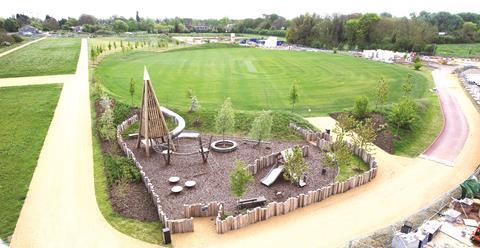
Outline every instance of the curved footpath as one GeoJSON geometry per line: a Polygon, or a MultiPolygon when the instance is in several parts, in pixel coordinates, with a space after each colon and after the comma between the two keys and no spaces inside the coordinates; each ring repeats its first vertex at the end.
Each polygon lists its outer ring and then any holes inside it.
{"type": "MultiPolygon", "coordinates": [[[[388,154],[377,148],[375,152],[379,166],[377,177],[370,183],[299,210],[252,225],[246,228],[219,235],[215,233],[214,222],[208,218],[195,219],[195,233],[175,234],[173,240],[174,247],[342,247],[350,240],[357,237],[367,235],[372,232],[397,222],[421,209],[446,192],[465,180],[476,168],[480,160],[480,114],[476,111],[469,98],[464,92],[455,76],[443,71],[434,73],[435,80],[443,87],[458,105],[455,111],[448,111],[444,112],[447,123],[452,123],[456,128],[463,125],[457,117],[459,109],[463,112],[466,122],[470,128],[464,146],[458,151],[457,156],[454,162],[454,167],[449,167],[431,160],[400,157],[388,154]]],[[[335,121],[327,116],[318,118],[310,118],[309,121],[321,129],[334,127],[335,121]]],[[[440,137],[437,142],[445,142],[448,146],[451,141],[450,136],[440,137]]]]}
{"type": "MultiPolygon", "coordinates": [[[[64,83],[63,89],[53,118],[41,151],[37,165],[11,242],[11,247],[140,247],[153,247],[153,245],[132,238],[119,232],[109,225],[102,215],[97,205],[94,186],[91,121],[88,76],[88,53],[87,40],[83,38],[76,74],[64,83]]],[[[11,85],[15,83],[15,79],[9,79],[11,85]]],[[[25,79],[17,79],[21,84],[25,79]]],[[[49,79],[44,83],[50,83],[49,79]]]]}
{"type": "Polygon", "coordinates": [[[451,71],[447,69],[441,70],[433,70],[433,77],[436,84],[437,91],[440,99],[441,107],[445,117],[444,120],[444,127],[439,135],[420,157],[423,158],[439,162],[451,166],[462,149],[469,133],[469,126],[465,117],[456,98],[450,93],[448,89],[450,82],[448,75],[451,71]]]}

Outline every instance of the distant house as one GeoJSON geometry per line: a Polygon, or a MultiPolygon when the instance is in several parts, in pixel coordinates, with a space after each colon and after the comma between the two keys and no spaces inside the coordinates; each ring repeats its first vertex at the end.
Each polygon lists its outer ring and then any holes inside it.
{"type": "Polygon", "coordinates": [[[73,32],[78,32],[76,33],[81,32],[82,32],[82,26],[75,26],[71,27],[71,28],[73,32]]]}
{"type": "Polygon", "coordinates": [[[28,25],[25,25],[20,28],[19,29],[18,31],[20,35],[29,36],[34,34],[38,34],[41,32],[38,29],[32,26],[28,25]]]}
{"type": "Polygon", "coordinates": [[[211,30],[211,26],[205,25],[197,25],[193,26],[193,27],[196,32],[203,32],[211,30]]]}

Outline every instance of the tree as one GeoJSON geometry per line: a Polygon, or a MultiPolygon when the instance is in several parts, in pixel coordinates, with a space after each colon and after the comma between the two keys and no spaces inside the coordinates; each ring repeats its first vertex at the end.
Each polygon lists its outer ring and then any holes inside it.
{"type": "Polygon", "coordinates": [[[235,116],[234,112],[230,98],[227,98],[224,102],[222,106],[219,110],[216,117],[215,125],[216,131],[222,134],[222,140],[225,141],[225,133],[229,131],[233,130],[235,123],[235,116]]]}
{"type": "Polygon", "coordinates": [[[291,89],[290,88],[289,100],[292,106],[292,113],[294,110],[295,105],[298,101],[299,99],[298,91],[296,83],[293,83],[291,89]]]}
{"type": "Polygon", "coordinates": [[[472,22],[465,22],[462,27],[463,39],[467,42],[474,42],[476,39],[475,35],[476,37],[477,24],[476,24],[472,22]]]}
{"type": "Polygon", "coordinates": [[[286,155],[286,160],[284,164],[284,171],[283,175],[284,179],[291,182],[292,183],[298,183],[303,175],[308,169],[308,165],[305,163],[302,150],[297,146],[296,145],[293,149],[292,153],[286,155]]]}
{"type": "Polygon", "coordinates": [[[131,96],[131,104],[133,107],[133,101],[135,90],[135,85],[136,83],[133,78],[132,79],[131,77],[130,84],[129,92],[131,96]]]}
{"type": "Polygon", "coordinates": [[[343,112],[338,115],[334,129],[334,133],[336,134],[336,141],[339,142],[343,142],[344,138],[348,136],[351,136],[351,132],[355,127],[357,123],[355,119],[350,115],[347,113],[343,112]]]}
{"type": "Polygon", "coordinates": [[[346,144],[342,141],[336,141],[333,145],[333,155],[339,171],[341,167],[342,168],[346,168],[350,166],[351,166],[352,160],[353,155],[352,152],[346,144]]]}
{"type": "Polygon", "coordinates": [[[367,152],[371,152],[373,146],[373,142],[374,142],[377,136],[372,119],[368,118],[363,121],[358,123],[355,128],[354,131],[356,135],[353,136],[353,141],[356,146],[360,148],[365,150],[367,152]]]}
{"type": "Polygon", "coordinates": [[[394,104],[391,110],[389,115],[391,122],[395,124],[397,131],[397,135],[400,128],[409,129],[413,126],[416,121],[416,104],[411,98],[407,97],[403,97],[399,103],[394,104]]]}
{"type": "Polygon", "coordinates": [[[388,100],[389,90],[389,86],[388,84],[383,77],[378,81],[375,94],[376,99],[375,108],[376,110],[378,106],[378,105],[382,105],[386,104],[388,100]]]}
{"type": "Polygon", "coordinates": [[[260,146],[262,141],[270,137],[271,133],[273,118],[272,113],[269,111],[264,111],[258,115],[253,122],[250,130],[249,135],[254,140],[258,141],[257,145],[260,146]]]}
{"type": "Polygon", "coordinates": [[[253,177],[248,171],[245,164],[242,160],[237,160],[235,161],[235,165],[234,169],[230,172],[230,185],[231,191],[234,197],[240,198],[247,191],[247,187],[250,182],[253,181],[253,177]]]}
{"type": "Polygon", "coordinates": [[[190,102],[189,111],[191,113],[198,111],[200,107],[200,104],[197,98],[193,93],[193,90],[191,89],[190,88],[187,92],[187,97],[188,97],[190,102]]]}
{"type": "Polygon", "coordinates": [[[128,26],[124,21],[117,19],[116,21],[115,19],[114,26],[114,31],[118,33],[120,33],[127,32],[128,30],[128,26]]]}
{"type": "Polygon", "coordinates": [[[402,86],[402,91],[403,89],[404,96],[409,96],[411,93],[413,89],[413,78],[412,74],[409,73],[405,82],[402,86]]]}
{"type": "Polygon", "coordinates": [[[9,18],[5,19],[3,26],[7,32],[17,32],[19,27],[17,21],[13,18],[9,18]]]}
{"type": "Polygon", "coordinates": [[[360,120],[366,118],[369,112],[369,100],[367,96],[362,96],[358,98],[357,98],[354,103],[353,111],[352,111],[355,118],[360,120]]]}
{"type": "Polygon", "coordinates": [[[44,21],[44,30],[53,31],[55,31],[59,29],[59,25],[58,21],[54,18],[48,15],[46,15],[46,17],[44,21]]]}
{"type": "Polygon", "coordinates": [[[91,25],[95,25],[97,21],[95,17],[92,15],[83,14],[79,17],[78,24],[79,25],[84,25],[86,24],[91,25]]]}

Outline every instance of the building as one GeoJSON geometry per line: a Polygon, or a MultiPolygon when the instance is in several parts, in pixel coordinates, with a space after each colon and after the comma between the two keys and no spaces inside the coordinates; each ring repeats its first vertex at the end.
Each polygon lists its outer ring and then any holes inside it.
{"type": "Polygon", "coordinates": [[[20,28],[19,28],[18,32],[20,35],[29,36],[36,34],[42,33],[38,30],[38,29],[32,26],[28,25],[25,25],[20,28]]]}
{"type": "Polygon", "coordinates": [[[194,28],[193,29],[197,32],[204,32],[209,31],[211,30],[211,26],[207,25],[196,25],[192,27],[194,28]]]}
{"type": "Polygon", "coordinates": [[[82,32],[82,26],[73,26],[72,28],[71,26],[72,32],[78,32],[76,33],[81,32],[82,32]]]}

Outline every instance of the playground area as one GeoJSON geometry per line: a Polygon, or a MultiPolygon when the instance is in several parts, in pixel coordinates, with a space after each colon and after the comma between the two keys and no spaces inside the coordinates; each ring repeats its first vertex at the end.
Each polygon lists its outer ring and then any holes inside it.
{"type": "MultiPolygon", "coordinates": [[[[254,148],[252,143],[243,141],[241,137],[228,137],[238,143],[238,149],[229,153],[219,153],[211,151],[207,163],[203,163],[201,154],[183,155],[172,155],[170,165],[166,165],[166,161],[161,154],[153,152],[148,159],[143,149],[135,149],[135,140],[131,139],[126,142],[142,165],[146,174],[154,185],[162,201],[163,210],[173,218],[183,218],[183,204],[208,203],[214,201],[225,202],[225,211],[230,212],[236,210],[237,200],[231,195],[229,173],[233,170],[235,160],[239,159],[250,165],[257,158],[287,149],[297,145],[301,146],[309,144],[304,141],[274,141],[260,149],[254,148]],[[178,193],[174,193],[170,190],[175,186],[182,186],[183,190],[178,193]],[[191,188],[185,187],[186,181],[193,181],[197,184],[191,188]],[[168,182],[171,177],[178,177],[179,181],[175,183],[168,182]]],[[[249,186],[247,192],[241,199],[254,198],[264,196],[268,202],[275,201],[283,201],[290,197],[327,185],[334,180],[336,171],[334,168],[326,168],[326,173],[322,174],[322,167],[320,161],[320,152],[310,145],[309,154],[304,160],[309,166],[307,174],[306,186],[301,188],[287,181],[280,175],[270,187],[261,184],[261,180],[270,172],[270,168],[261,169],[254,177],[254,181],[249,186]]],[[[177,150],[198,148],[198,141],[191,139],[182,139],[177,144],[177,150]]],[[[207,145],[211,136],[204,136],[202,142],[207,145]]],[[[213,137],[213,139],[221,139],[221,137],[213,137]]]]}

